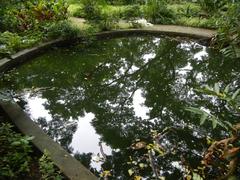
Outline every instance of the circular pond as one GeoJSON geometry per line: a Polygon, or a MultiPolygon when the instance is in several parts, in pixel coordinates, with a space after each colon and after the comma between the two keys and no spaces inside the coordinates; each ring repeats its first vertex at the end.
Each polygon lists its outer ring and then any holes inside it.
{"type": "Polygon", "coordinates": [[[211,124],[206,123],[202,126],[199,125],[199,117],[186,111],[186,107],[204,107],[217,114],[221,114],[224,119],[230,118],[234,121],[235,117],[229,114],[223,103],[194,90],[204,85],[212,85],[216,82],[220,82],[223,87],[235,80],[240,71],[240,60],[225,59],[218,53],[209,48],[192,41],[150,36],[143,37],[128,37],[84,43],[73,47],[54,49],[17,68],[10,71],[2,77],[0,83],[1,91],[10,91],[19,104],[45,132],[83,163],[87,168],[99,175],[104,171],[104,175],[111,174],[110,179],[130,179],[134,176],[140,176],[150,179],[157,175],[171,179],[178,178],[186,172],[187,167],[196,168],[200,163],[204,152],[208,146],[206,137],[219,139],[225,136],[224,131],[219,127],[213,130],[211,124]]]}

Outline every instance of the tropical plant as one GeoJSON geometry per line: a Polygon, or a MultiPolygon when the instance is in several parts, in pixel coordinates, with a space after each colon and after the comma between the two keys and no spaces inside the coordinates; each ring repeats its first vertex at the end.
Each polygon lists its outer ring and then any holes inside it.
{"type": "Polygon", "coordinates": [[[98,22],[97,21],[99,29],[104,31],[107,30],[116,29],[118,27],[119,17],[117,13],[114,13],[110,14],[106,12],[102,12],[100,18],[98,22]]]}
{"type": "Polygon", "coordinates": [[[68,6],[65,1],[66,0],[59,0],[57,1],[53,0],[47,1],[49,0],[38,0],[36,1],[28,0],[26,1],[18,1],[11,4],[12,3],[5,3],[5,9],[0,11],[2,15],[1,18],[1,24],[4,25],[0,28],[3,30],[10,30],[13,32],[25,31],[39,27],[43,22],[48,21],[55,21],[62,20],[67,18],[67,10],[68,6]]]}
{"type": "Polygon", "coordinates": [[[7,31],[3,33],[0,33],[0,56],[8,55],[12,53],[16,50],[19,50],[20,49],[22,44],[21,45],[21,40],[22,42],[20,35],[19,37],[16,33],[12,33],[7,31]]]}
{"type": "Polygon", "coordinates": [[[106,5],[104,2],[105,1],[97,0],[93,0],[95,1],[89,0],[83,0],[82,3],[83,7],[82,9],[84,13],[84,17],[89,21],[89,23],[98,28],[101,30],[110,30],[117,27],[117,25],[119,21],[119,16],[117,12],[112,12],[110,13],[106,11],[102,11],[101,8],[102,7],[106,5]]]}
{"type": "Polygon", "coordinates": [[[100,4],[98,0],[83,0],[82,3],[82,9],[84,16],[85,19],[91,22],[94,21],[95,21],[99,20],[101,12],[100,6],[99,6],[100,4]]]}
{"type": "MultiPolygon", "coordinates": [[[[220,87],[221,86],[217,83],[215,83],[214,87],[205,86],[205,87],[198,89],[195,90],[202,93],[203,93],[207,95],[214,96],[224,101],[228,104],[228,108],[233,114],[240,113],[240,89],[235,90],[234,92],[230,91],[230,85],[226,86],[221,92],[220,87]]],[[[212,123],[212,127],[215,128],[219,125],[227,130],[232,129],[233,126],[231,122],[227,121],[224,121],[220,118],[211,113],[210,111],[203,108],[202,108],[189,107],[185,109],[196,114],[200,115],[200,125],[202,125],[207,121],[205,120],[210,120],[212,123]]]]}
{"type": "MultiPolygon", "coordinates": [[[[195,108],[191,107],[186,109],[196,114],[200,115],[200,125],[204,124],[209,119],[212,123],[213,128],[215,128],[219,125],[225,129],[227,133],[226,136],[231,136],[224,139],[217,141],[209,141],[210,146],[204,154],[201,167],[195,169],[194,173],[198,172],[203,178],[211,171],[216,173],[215,179],[228,179],[230,178],[235,179],[239,179],[234,175],[239,174],[239,164],[240,146],[239,142],[240,128],[240,123],[232,124],[231,119],[225,121],[211,113],[211,111],[207,111],[201,108],[195,108]]],[[[204,86],[206,87],[196,90],[207,95],[212,96],[226,102],[226,107],[233,117],[235,116],[240,117],[240,89],[236,89],[230,85],[226,86],[222,91],[219,84],[215,83],[214,87],[204,86]]]]}
{"type": "Polygon", "coordinates": [[[64,20],[65,21],[59,21],[52,23],[45,24],[44,29],[45,35],[47,38],[54,39],[61,37],[64,38],[72,38],[77,37],[80,33],[80,29],[75,26],[68,21],[64,20]]]}
{"type": "Polygon", "coordinates": [[[20,36],[16,33],[12,33],[7,31],[3,33],[0,33],[0,58],[5,57],[3,56],[8,56],[24,48],[25,48],[29,47],[38,42],[41,40],[41,37],[38,37],[42,35],[41,32],[34,33],[30,33],[29,35],[24,36],[20,36]]]}
{"type": "Polygon", "coordinates": [[[206,12],[211,14],[216,12],[217,11],[221,10],[226,4],[228,2],[225,0],[200,0],[198,1],[203,10],[207,11],[206,12]]]}
{"type": "Polygon", "coordinates": [[[146,2],[148,3],[147,4],[144,10],[145,16],[149,21],[155,24],[172,24],[174,21],[174,17],[175,17],[173,13],[170,9],[167,8],[167,5],[165,1],[163,0],[150,0],[146,2]]]}
{"type": "Polygon", "coordinates": [[[215,43],[216,43],[218,48],[222,50],[220,51],[225,55],[229,57],[238,58],[240,58],[240,22],[240,3],[232,3],[234,4],[230,4],[225,16],[223,16],[220,22],[220,27],[218,30],[218,34],[215,43]]]}
{"type": "Polygon", "coordinates": [[[61,172],[56,170],[56,169],[53,162],[52,161],[48,152],[46,151],[45,150],[43,155],[39,160],[39,166],[40,172],[42,176],[42,178],[40,179],[47,180],[59,180],[63,179],[63,176],[61,176],[61,172]]]}
{"type": "Polygon", "coordinates": [[[141,9],[140,5],[136,4],[137,5],[127,6],[126,8],[123,12],[122,14],[123,18],[123,19],[132,20],[139,18],[143,16],[143,13],[141,9]]]}
{"type": "Polygon", "coordinates": [[[31,158],[28,154],[32,151],[31,147],[30,142],[33,138],[33,137],[26,136],[22,136],[22,135],[12,130],[13,127],[10,124],[6,123],[2,123],[0,127],[0,147],[1,145],[0,152],[1,156],[0,157],[0,177],[4,179],[13,179],[28,172],[29,170],[29,165],[31,158]]]}

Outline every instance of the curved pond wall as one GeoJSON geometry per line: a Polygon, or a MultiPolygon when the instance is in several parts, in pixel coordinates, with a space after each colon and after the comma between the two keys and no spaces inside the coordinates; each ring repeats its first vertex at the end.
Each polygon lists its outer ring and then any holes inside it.
{"type": "MultiPolygon", "coordinates": [[[[108,31],[95,34],[94,36],[98,39],[114,38],[119,37],[137,35],[145,35],[149,34],[154,35],[162,35],[183,37],[192,38],[201,43],[208,45],[215,34],[215,31],[196,28],[185,27],[185,32],[183,26],[181,30],[178,30],[174,31],[174,27],[179,27],[177,26],[170,26],[173,30],[169,30],[166,28],[162,30],[154,29],[153,28],[149,29],[134,29],[124,30],[108,31]],[[206,33],[203,32],[206,31],[210,31],[206,33]],[[190,28],[190,31],[187,30],[190,28]]],[[[0,60],[0,73],[1,73],[35,57],[39,55],[50,48],[54,46],[66,46],[79,42],[83,41],[83,37],[78,37],[80,38],[70,39],[59,39],[51,41],[29,49],[26,49],[17,53],[13,55],[9,58],[5,58],[0,60]]]]}

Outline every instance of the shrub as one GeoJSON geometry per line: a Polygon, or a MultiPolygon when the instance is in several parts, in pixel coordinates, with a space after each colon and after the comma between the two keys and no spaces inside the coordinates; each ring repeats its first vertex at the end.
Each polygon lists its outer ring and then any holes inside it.
{"type": "Polygon", "coordinates": [[[110,30],[117,27],[117,25],[119,21],[119,16],[117,12],[110,12],[112,13],[101,11],[101,10],[100,6],[104,6],[104,3],[100,1],[96,0],[84,0],[82,1],[83,7],[84,17],[94,26],[100,29],[101,30],[110,30]]]}
{"type": "Polygon", "coordinates": [[[61,175],[60,171],[57,171],[47,151],[45,151],[43,155],[39,160],[39,167],[42,177],[42,179],[47,180],[60,180],[64,178],[61,175]]]}
{"type": "Polygon", "coordinates": [[[95,21],[99,20],[101,12],[99,5],[99,2],[96,0],[83,0],[82,3],[83,6],[82,9],[84,16],[85,19],[89,21],[95,21]]]}
{"type": "Polygon", "coordinates": [[[216,41],[217,45],[218,48],[222,50],[220,51],[225,55],[229,57],[238,58],[240,58],[240,33],[239,28],[240,30],[240,23],[239,25],[240,19],[240,3],[234,3],[230,5],[229,6],[228,10],[225,16],[223,17],[222,18],[220,22],[220,28],[218,29],[218,33],[216,41]]]}
{"type": "Polygon", "coordinates": [[[62,20],[67,18],[67,9],[68,7],[65,1],[66,0],[57,0],[59,1],[51,0],[38,0],[36,1],[28,0],[26,1],[19,1],[12,3],[5,4],[5,9],[0,11],[1,15],[1,20],[2,28],[1,26],[2,31],[5,30],[11,30],[11,32],[20,32],[33,29],[39,26],[42,22],[51,21],[57,21],[62,20]]]}
{"type": "Polygon", "coordinates": [[[145,8],[145,15],[147,19],[151,22],[155,24],[172,24],[174,21],[174,17],[175,17],[173,13],[170,9],[168,9],[165,1],[163,0],[150,0],[148,1],[147,2],[147,6],[145,8]]]}
{"type": "Polygon", "coordinates": [[[5,32],[0,34],[0,57],[2,57],[6,55],[12,54],[12,53],[17,51],[17,50],[21,49],[22,45],[22,41],[20,35],[19,37],[16,33],[6,32],[5,32]]]}
{"type": "Polygon", "coordinates": [[[24,48],[30,47],[31,46],[36,43],[40,41],[42,37],[40,32],[34,33],[29,33],[28,35],[24,36],[20,36],[16,33],[12,33],[7,31],[3,33],[0,33],[0,58],[7,56],[16,52],[24,48]]]}
{"type": "Polygon", "coordinates": [[[227,1],[225,0],[199,0],[198,2],[203,10],[206,11],[206,12],[212,14],[210,13],[214,13],[222,8],[226,5],[227,1]]]}
{"type": "Polygon", "coordinates": [[[123,19],[132,20],[134,20],[135,19],[143,16],[143,11],[142,13],[141,9],[139,5],[134,5],[132,6],[127,6],[126,8],[122,13],[123,19]]]}
{"type": "Polygon", "coordinates": [[[72,14],[73,18],[74,17],[84,18],[85,16],[85,14],[82,7],[78,7],[72,14]]]}
{"type": "Polygon", "coordinates": [[[77,37],[79,35],[80,31],[77,27],[73,25],[68,21],[64,20],[65,21],[54,22],[56,23],[50,23],[45,25],[44,30],[46,33],[46,37],[48,38],[52,38],[52,39],[61,37],[66,38],[70,38],[77,37]]]}
{"type": "Polygon", "coordinates": [[[31,142],[32,138],[33,137],[23,136],[17,133],[12,130],[12,126],[9,124],[1,124],[0,129],[0,155],[1,153],[0,160],[0,177],[4,179],[13,179],[20,175],[29,171],[29,163],[31,158],[30,158],[29,154],[31,151],[30,140],[31,142]]]}
{"type": "Polygon", "coordinates": [[[110,30],[114,29],[118,27],[119,17],[117,13],[114,13],[110,14],[106,12],[103,12],[102,14],[101,12],[100,19],[98,22],[97,21],[99,29],[104,31],[109,30],[110,30]]]}

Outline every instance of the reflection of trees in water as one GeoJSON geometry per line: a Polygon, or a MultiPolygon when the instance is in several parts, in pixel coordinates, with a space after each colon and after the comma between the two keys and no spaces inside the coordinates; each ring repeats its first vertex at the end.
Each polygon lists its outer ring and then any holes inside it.
{"type": "MultiPolygon", "coordinates": [[[[179,42],[167,39],[157,39],[152,37],[136,38],[132,37],[119,40],[100,41],[93,44],[87,49],[76,47],[74,51],[64,50],[57,50],[41,57],[39,61],[27,64],[19,68],[17,76],[8,77],[14,89],[18,91],[29,88],[55,87],[38,92],[42,98],[47,99],[46,108],[52,116],[51,122],[40,118],[38,122],[47,132],[50,136],[61,143],[63,147],[71,151],[70,145],[73,135],[77,128],[77,118],[84,116],[84,112],[91,112],[95,114],[95,118],[92,123],[97,132],[101,136],[101,140],[115,149],[119,148],[121,151],[113,152],[112,157],[108,156],[106,161],[103,165],[104,168],[114,167],[113,174],[117,176],[127,177],[127,162],[129,156],[138,156],[138,154],[128,149],[134,139],[139,138],[149,142],[149,133],[151,129],[162,130],[166,127],[171,126],[180,128],[177,133],[166,137],[172,147],[177,147],[176,153],[157,160],[163,169],[177,175],[180,171],[170,163],[174,161],[180,161],[181,154],[192,163],[201,156],[202,149],[205,145],[202,138],[204,133],[203,129],[199,130],[197,118],[184,111],[185,106],[204,106],[210,109],[215,113],[223,113],[225,118],[229,117],[222,101],[210,101],[209,97],[201,95],[192,90],[200,85],[221,82],[225,85],[231,82],[237,75],[240,65],[237,61],[230,59],[224,60],[213,51],[207,50],[208,56],[198,60],[194,58],[195,54],[203,50],[202,46],[192,43],[186,48],[179,42]],[[134,94],[138,89],[142,89],[142,95],[145,99],[145,106],[150,107],[149,119],[144,119],[136,116],[132,107],[134,94]],[[146,55],[151,56],[150,60],[146,59],[146,55]],[[182,70],[190,65],[190,69],[182,70]]],[[[89,154],[82,154],[77,157],[89,165],[89,154]]]]}

